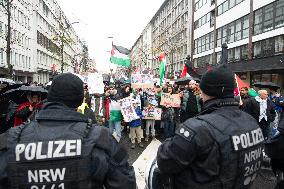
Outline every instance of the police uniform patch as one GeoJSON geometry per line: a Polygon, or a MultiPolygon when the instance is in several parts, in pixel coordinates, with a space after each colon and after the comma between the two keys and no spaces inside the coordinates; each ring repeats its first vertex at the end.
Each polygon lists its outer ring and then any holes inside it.
{"type": "Polygon", "coordinates": [[[196,134],[195,131],[194,131],[191,129],[184,126],[181,126],[176,132],[176,134],[180,136],[188,141],[191,141],[192,139],[195,135],[196,134]]]}

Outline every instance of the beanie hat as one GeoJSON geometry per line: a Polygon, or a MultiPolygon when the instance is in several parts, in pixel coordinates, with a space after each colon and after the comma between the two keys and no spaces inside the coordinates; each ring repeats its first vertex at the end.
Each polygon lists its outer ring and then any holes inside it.
{"type": "Polygon", "coordinates": [[[227,65],[223,64],[222,64],[213,69],[208,71],[203,75],[201,79],[200,88],[206,95],[219,98],[233,98],[234,96],[235,80],[234,73],[229,69],[227,65]]]}
{"type": "Polygon", "coordinates": [[[73,74],[69,73],[65,73],[59,75],[55,77],[49,89],[49,91],[47,97],[48,102],[59,102],[64,104],[71,108],[76,108],[80,106],[82,104],[84,96],[83,83],[83,81],[77,76],[73,74]]]}

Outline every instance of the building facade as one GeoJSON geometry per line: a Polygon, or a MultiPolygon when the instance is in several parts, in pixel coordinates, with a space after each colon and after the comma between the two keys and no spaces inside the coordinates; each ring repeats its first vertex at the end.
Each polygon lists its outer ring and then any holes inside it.
{"type": "MultiPolygon", "coordinates": [[[[30,82],[35,81],[43,84],[48,82],[55,75],[62,72],[74,72],[76,69],[76,62],[80,62],[81,56],[83,50],[82,43],[71,25],[76,23],[73,23],[68,20],[61,9],[56,0],[21,0],[17,1],[13,1],[12,6],[11,25],[12,43],[11,47],[12,51],[11,56],[11,63],[13,66],[14,79],[24,82],[30,82]]],[[[8,75],[6,60],[5,47],[6,41],[4,37],[1,37],[0,41],[1,45],[0,60],[0,76],[4,77],[8,75]]],[[[0,18],[0,31],[5,37],[7,33],[6,25],[8,17],[4,16],[0,18]]],[[[5,15],[4,9],[1,9],[1,13],[5,15]]]]}
{"type": "Polygon", "coordinates": [[[273,82],[278,84],[283,88],[284,78],[284,14],[284,0],[200,0],[196,0],[194,6],[194,27],[193,31],[194,45],[193,58],[194,66],[200,74],[204,73],[208,68],[215,65],[220,61],[222,44],[226,43],[228,46],[228,62],[233,71],[238,74],[241,78],[251,85],[259,81],[273,82]]]}
{"type": "MultiPolygon", "coordinates": [[[[33,68],[33,64],[32,60],[33,56],[32,44],[34,39],[32,25],[33,9],[31,0],[22,0],[20,1],[14,1],[13,5],[12,5],[10,10],[12,19],[11,20],[11,52],[10,59],[13,66],[13,75],[16,80],[32,81],[34,72],[33,68]]],[[[5,5],[0,5],[0,59],[0,77],[5,77],[8,73],[8,67],[6,61],[7,60],[6,51],[7,47],[6,46],[7,42],[6,40],[8,28],[8,20],[7,13],[5,5]]]]}
{"type": "Polygon", "coordinates": [[[168,78],[172,77],[176,71],[180,71],[183,67],[184,61],[190,51],[191,53],[192,45],[190,33],[192,26],[191,16],[192,12],[192,4],[190,0],[165,0],[164,2],[155,14],[136,42],[132,48],[132,53],[138,49],[142,47],[144,56],[148,57],[146,62],[141,60],[137,62],[137,58],[131,60],[136,64],[150,69],[154,75],[159,75],[159,60],[158,58],[161,52],[165,52],[167,57],[166,74],[168,78]],[[151,37],[151,43],[148,42],[151,37]],[[150,35],[149,30],[152,30],[150,35]],[[147,38],[146,42],[145,44],[145,38],[147,38]],[[142,41],[142,43],[138,41],[142,41]]]}
{"type": "Polygon", "coordinates": [[[140,36],[132,47],[130,55],[132,63],[132,69],[138,71],[150,70],[153,66],[152,57],[152,28],[151,24],[148,24],[140,36]]]}

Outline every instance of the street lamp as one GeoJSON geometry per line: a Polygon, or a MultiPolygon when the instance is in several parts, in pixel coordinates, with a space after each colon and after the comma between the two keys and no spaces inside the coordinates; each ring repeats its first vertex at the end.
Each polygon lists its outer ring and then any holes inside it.
{"type": "Polygon", "coordinates": [[[73,22],[67,25],[67,27],[63,28],[62,28],[61,32],[62,32],[60,35],[61,44],[60,48],[61,46],[61,73],[63,73],[64,69],[64,50],[65,34],[66,30],[67,30],[74,24],[80,23],[78,22],[73,22]]]}

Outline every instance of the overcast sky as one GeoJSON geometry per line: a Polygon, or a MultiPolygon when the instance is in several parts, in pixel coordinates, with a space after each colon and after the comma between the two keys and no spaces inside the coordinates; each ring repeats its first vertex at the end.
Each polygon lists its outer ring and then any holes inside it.
{"type": "Polygon", "coordinates": [[[105,70],[109,68],[109,63],[110,53],[106,52],[111,50],[111,43],[112,39],[107,38],[111,36],[114,37],[114,44],[126,47],[127,48],[131,48],[134,43],[142,32],[142,31],[165,0],[57,0],[70,21],[71,22],[79,21],[79,23],[73,25],[79,36],[86,41],[89,47],[89,53],[91,57],[96,59],[98,70],[105,70]]]}

